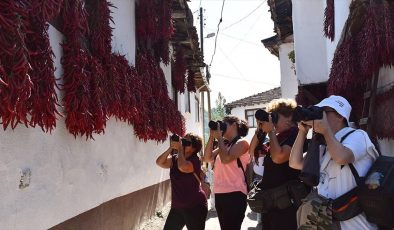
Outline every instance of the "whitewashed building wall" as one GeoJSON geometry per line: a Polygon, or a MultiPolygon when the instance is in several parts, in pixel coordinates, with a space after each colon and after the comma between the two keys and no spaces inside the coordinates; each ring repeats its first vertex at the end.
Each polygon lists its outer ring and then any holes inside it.
{"type": "MultiPolygon", "coordinates": [[[[104,135],[94,135],[95,140],[87,140],[83,137],[74,138],[65,128],[64,118],[59,118],[56,129],[50,134],[43,133],[40,128],[26,128],[20,125],[14,130],[0,131],[0,229],[28,230],[33,229],[47,229],[114,198],[157,184],[169,179],[169,171],[161,169],[154,164],[157,156],[168,148],[169,142],[159,143],[154,141],[142,142],[135,137],[133,127],[112,118],[108,121],[104,135]],[[23,189],[19,188],[21,177],[24,172],[26,176],[25,180],[29,185],[23,189]]],[[[113,11],[114,25],[113,49],[125,55],[131,64],[135,64],[135,25],[134,0],[111,0],[116,7],[113,11]]],[[[62,68],[60,62],[62,51],[60,44],[63,37],[54,27],[50,26],[50,41],[56,57],[55,61],[57,78],[62,76],[62,68]]],[[[186,116],[187,132],[192,132],[202,135],[201,123],[195,120],[194,93],[191,97],[191,112],[186,114],[184,108],[180,106],[180,111],[186,116]]],[[[170,66],[166,66],[164,70],[168,84],[170,87],[170,66]]],[[[184,100],[184,95],[180,95],[180,101],[184,100]]],[[[173,89],[169,88],[170,94],[173,89]]]]}

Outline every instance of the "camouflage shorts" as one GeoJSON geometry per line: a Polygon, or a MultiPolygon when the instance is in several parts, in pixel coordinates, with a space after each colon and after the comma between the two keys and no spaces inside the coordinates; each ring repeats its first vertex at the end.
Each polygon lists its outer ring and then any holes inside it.
{"type": "Polygon", "coordinates": [[[299,230],[339,230],[340,228],[339,222],[333,221],[332,214],[332,204],[330,200],[317,194],[317,191],[312,191],[303,201],[303,202],[297,211],[297,224],[299,230]]]}

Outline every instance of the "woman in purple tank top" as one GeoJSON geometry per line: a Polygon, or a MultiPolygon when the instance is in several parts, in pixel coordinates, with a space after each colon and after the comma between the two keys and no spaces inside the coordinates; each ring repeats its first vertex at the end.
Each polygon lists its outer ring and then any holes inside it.
{"type": "Polygon", "coordinates": [[[201,162],[197,154],[202,149],[202,140],[199,136],[189,133],[185,137],[178,141],[172,141],[169,148],[157,158],[156,163],[159,166],[166,169],[170,168],[170,175],[172,194],[171,205],[171,209],[166,221],[164,228],[164,230],[182,230],[185,225],[188,230],[203,230],[205,227],[205,222],[207,215],[207,200],[205,194],[202,190],[200,184],[196,177],[200,177],[201,173],[201,162]]]}

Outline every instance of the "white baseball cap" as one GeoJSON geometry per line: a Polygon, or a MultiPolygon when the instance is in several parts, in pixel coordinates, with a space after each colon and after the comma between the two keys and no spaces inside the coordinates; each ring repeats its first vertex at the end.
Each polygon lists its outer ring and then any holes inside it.
{"type": "Polygon", "coordinates": [[[332,95],[329,97],[324,99],[319,103],[315,105],[318,107],[329,107],[333,109],[339,114],[346,119],[349,124],[349,121],[350,115],[352,108],[349,102],[344,98],[340,96],[332,95]]]}

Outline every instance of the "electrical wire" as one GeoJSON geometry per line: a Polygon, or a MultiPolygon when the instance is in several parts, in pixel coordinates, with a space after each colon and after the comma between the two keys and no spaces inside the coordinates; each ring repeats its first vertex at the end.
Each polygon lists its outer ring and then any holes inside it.
{"type": "Polygon", "coordinates": [[[223,0],[221,11],[221,14],[219,22],[217,26],[217,30],[215,38],[214,52],[213,52],[211,60],[209,66],[211,66],[215,55],[216,54],[217,40],[219,33],[220,25],[222,22],[223,12],[225,1],[226,0],[223,0]]]}
{"type": "Polygon", "coordinates": [[[260,8],[267,0],[265,0],[260,4],[253,10],[245,16],[237,21],[224,28],[223,31],[226,30],[231,27],[241,22],[250,16],[260,8]]]}
{"type": "Polygon", "coordinates": [[[242,80],[243,80],[249,83],[252,88],[256,86],[254,85],[250,82],[251,81],[245,78],[245,77],[239,69],[234,63],[231,59],[224,51],[219,45],[218,47],[221,52],[225,57],[228,61],[234,68],[242,78],[242,80]]]}
{"type": "Polygon", "coordinates": [[[222,77],[223,78],[236,80],[243,81],[251,82],[259,84],[263,84],[265,85],[277,87],[281,85],[279,84],[275,84],[267,82],[262,81],[258,81],[254,80],[241,78],[234,76],[223,74],[214,72],[210,72],[212,73],[210,74],[218,77],[222,77]]]}

